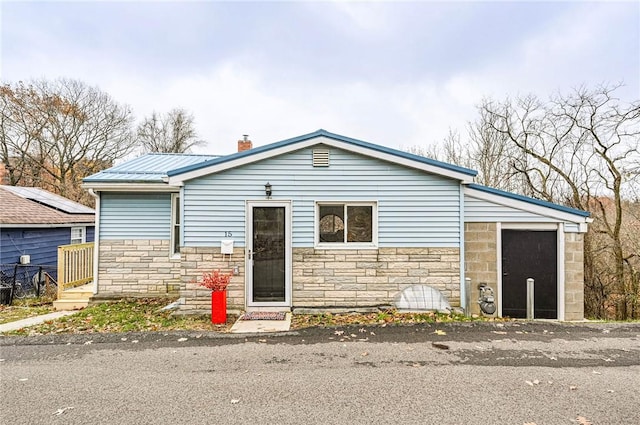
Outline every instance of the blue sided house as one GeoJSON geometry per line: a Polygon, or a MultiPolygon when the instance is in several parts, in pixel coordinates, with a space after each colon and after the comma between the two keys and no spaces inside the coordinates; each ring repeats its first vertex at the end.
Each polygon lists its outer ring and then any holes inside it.
{"type": "Polygon", "coordinates": [[[196,284],[203,273],[218,269],[234,274],[226,296],[229,310],[325,310],[373,309],[392,305],[403,290],[414,285],[427,285],[443,294],[452,306],[477,314],[480,283],[495,289],[497,316],[526,317],[526,279],[535,279],[535,316],[561,320],[583,319],[583,236],[590,220],[586,212],[474,184],[475,171],[321,130],[302,136],[254,148],[249,140],[238,140],[238,152],[224,156],[176,154],[148,154],[87,177],[82,184],[97,197],[97,261],[96,298],[136,296],[180,295],[182,313],[204,313],[210,311],[209,291],[196,284]]]}
{"type": "Polygon", "coordinates": [[[95,215],[94,210],[63,197],[38,188],[0,185],[0,263],[2,270],[6,271],[16,264],[29,264],[33,266],[45,266],[45,270],[55,278],[58,255],[58,246],[78,243],[93,242],[95,215]]]}

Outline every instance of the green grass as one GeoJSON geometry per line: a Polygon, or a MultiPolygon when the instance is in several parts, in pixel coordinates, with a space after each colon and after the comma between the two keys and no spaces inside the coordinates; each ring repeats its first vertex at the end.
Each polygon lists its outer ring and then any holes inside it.
{"type": "Polygon", "coordinates": [[[480,317],[467,317],[462,314],[453,313],[449,314],[435,312],[413,313],[400,313],[395,310],[391,309],[378,312],[358,314],[348,313],[300,315],[294,315],[292,318],[292,329],[298,329],[307,327],[318,326],[328,327],[335,326],[362,325],[410,324],[421,323],[435,323],[458,322],[483,321],[501,321],[509,319],[496,319],[480,317]]]}
{"type": "Polygon", "coordinates": [[[222,325],[215,325],[211,324],[209,315],[203,316],[172,316],[170,311],[161,311],[161,309],[172,301],[165,299],[132,299],[109,303],[103,303],[87,307],[74,315],[68,316],[39,325],[8,333],[15,335],[64,334],[84,333],[129,332],[179,330],[227,331],[234,318],[230,316],[228,324],[222,325]]]}
{"type": "MultiPolygon", "coordinates": [[[[64,317],[36,326],[7,333],[13,335],[68,334],[87,333],[108,333],[183,330],[227,332],[236,318],[230,315],[225,325],[213,325],[210,321],[210,315],[196,316],[184,316],[172,315],[171,311],[160,310],[174,300],[151,299],[130,299],[90,306],[73,315],[64,317]]],[[[460,314],[446,314],[433,312],[417,313],[400,313],[392,309],[378,312],[357,314],[351,313],[334,314],[328,313],[303,315],[297,314],[292,317],[292,330],[315,326],[326,327],[333,327],[355,325],[374,325],[385,326],[389,324],[439,323],[452,322],[485,321],[491,320],[500,321],[509,319],[489,319],[480,317],[470,318],[460,314]]],[[[53,311],[51,305],[38,305],[34,300],[10,307],[0,306],[0,324],[53,311]]]]}
{"type": "Polygon", "coordinates": [[[39,299],[31,298],[30,299],[14,300],[12,306],[0,305],[0,324],[6,323],[49,313],[53,311],[53,308],[51,302],[43,302],[39,299]]]}

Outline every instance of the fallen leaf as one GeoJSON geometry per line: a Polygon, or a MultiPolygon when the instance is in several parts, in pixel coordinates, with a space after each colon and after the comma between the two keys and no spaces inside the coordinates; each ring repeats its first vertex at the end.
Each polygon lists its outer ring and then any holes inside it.
{"type": "Polygon", "coordinates": [[[442,335],[446,335],[446,332],[442,330],[437,330],[433,332],[435,333],[433,334],[442,335]]]}
{"type": "Polygon", "coordinates": [[[593,425],[591,421],[590,421],[586,418],[581,416],[577,416],[576,419],[577,420],[579,425],[593,425]]]}
{"type": "Polygon", "coordinates": [[[65,407],[63,408],[58,409],[52,414],[55,415],[60,415],[64,413],[68,410],[74,409],[74,407],[65,407]]]}
{"type": "Polygon", "coordinates": [[[365,357],[363,356],[368,356],[368,352],[365,352],[361,353],[361,357],[362,356],[365,357]]]}

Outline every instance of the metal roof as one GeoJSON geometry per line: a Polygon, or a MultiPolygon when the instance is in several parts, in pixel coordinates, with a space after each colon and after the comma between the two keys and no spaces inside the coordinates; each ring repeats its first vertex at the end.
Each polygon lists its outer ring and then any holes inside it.
{"type": "Polygon", "coordinates": [[[147,182],[149,183],[162,182],[170,170],[193,165],[219,157],[216,155],[202,155],[188,154],[166,153],[150,153],[99,172],[87,177],[83,181],[88,183],[99,182],[147,182]]]}
{"type": "Polygon", "coordinates": [[[476,190],[495,195],[501,196],[507,198],[525,202],[535,205],[541,206],[568,213],[584,217],[588,217],[591,215],[589,212],[580,210],[533,198],[497,189],[473,183],[474,184],[468,184],[468,187],[476,190]]]}

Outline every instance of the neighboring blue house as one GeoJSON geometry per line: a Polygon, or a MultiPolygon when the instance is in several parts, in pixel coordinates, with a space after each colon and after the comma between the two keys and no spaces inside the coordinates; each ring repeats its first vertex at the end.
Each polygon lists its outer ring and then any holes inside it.
{"type": "Polygon", "coordinates": [[[57,246],[75,243],[93,242],[95,215],[94,210],[63,197],[38,188],[0,185],[0,264],[3,270],[13,273],[11,265],[23,263],[30,265],[30,270],[37,270],[37,266],[45,266],[45,270],[55,278],[57,273],[57,246]]]}
{"type": "Polygon", "coordinates": [[[238,141],[239,152],[224,157],[151,153],[86,178],[83,185],[97,196],[97,298],[178,294],[183,298],[180,308],[185,313],[210,311],[209,292],[196,285],[203,272],[219,269],[235,273],[227,295],[230,310],[283,309],[373,309],[390,305],[402,290],[415,284],[428,285],[442,292],[452,304],[478,313],[478,284],[485,283],[496,290],[498,315],[523,317],[526,309],[524,297],[527,277],[536,279],[536,316],[573,321],[583,318],[583,236],[589,222],[588,213],[474,184],[475,171],[321,130],[313,133],[256,148],[247,139],[238,141]],[[470,294],[466,294],[465,278],[471,278],[470,294]]]}

